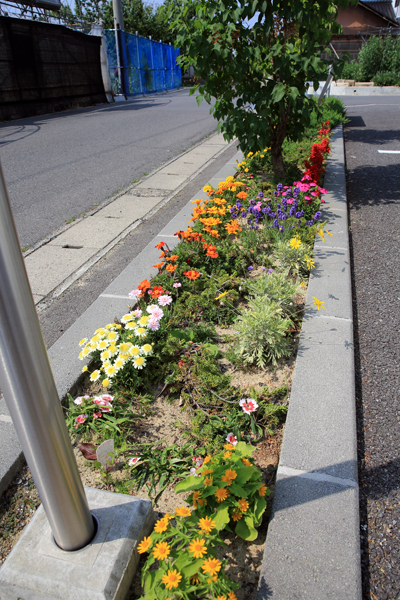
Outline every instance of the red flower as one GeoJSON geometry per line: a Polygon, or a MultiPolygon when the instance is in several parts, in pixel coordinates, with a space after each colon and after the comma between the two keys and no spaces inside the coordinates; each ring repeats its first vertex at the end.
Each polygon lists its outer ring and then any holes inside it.
{"type": "Polygon", "coordinates": [[[165,242],[161,242],[159,243],[154,247],[160,250],[166,245],[165,242]]]}

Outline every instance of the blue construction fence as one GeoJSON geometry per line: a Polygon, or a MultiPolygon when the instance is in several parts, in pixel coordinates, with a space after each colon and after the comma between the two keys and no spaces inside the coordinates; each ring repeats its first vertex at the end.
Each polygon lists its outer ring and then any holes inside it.
{"type": "Polygon", "coordinates": [[[176,64],[180,51],[171,45],[155,41],[120,30],[105,30],[104,34],[107,42],[107,52],[112,88],[115,94],[123,93],[129,95],[148,94],[182,87],[182,77],[181,68],[176,64]]]}

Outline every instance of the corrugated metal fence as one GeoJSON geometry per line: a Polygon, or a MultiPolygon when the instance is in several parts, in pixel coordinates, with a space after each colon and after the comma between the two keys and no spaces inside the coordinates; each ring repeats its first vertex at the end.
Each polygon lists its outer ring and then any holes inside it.
{"type": "Polygon", "coordinates": [[[173,46],[119,30],[104,30],[107,44],[107,52],[112,88],[115,94],[124,93],[128,95],[146,94],[178,88],[182,86],[182,76],[180,67],[176,64],[176,60],[180,53],[179,49],[175,49],[173,46]]]}

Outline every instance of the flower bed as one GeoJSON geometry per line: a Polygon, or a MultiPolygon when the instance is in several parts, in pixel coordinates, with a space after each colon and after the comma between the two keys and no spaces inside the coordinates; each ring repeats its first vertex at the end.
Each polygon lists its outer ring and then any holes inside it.
{"type": "MultiPolygon", "coordinates": [[[[269,152],[250,154],[238,166],[238,174],[220,183],[217,189],[207,186],[203,190],[207,197],[196,200],[188,230],[175,233],[180,243],[172,249],[163,241],[156,246],[161,252],[152,281],[146,279],[130,294],[135,304],[121,319],[98,329],[91,339],[82,339],[80,359],[91,358],[95,369],[84,368],[93,383],[113,393],[82,396],[70,401],[67,422],[71,430],[87,439],[81,451],[89,458],[95,458],[96,444],[111,435],[116,441],[116,453],[103,473],[108,483],[120,491],[140,490],[147,481],[149,494],[157,498],[170,483],[179,481],[174,492],[192,492],[185,500],[191,505],[177,508],[172,516],[169,511],[157,522],[153,534],[139,545],[139,553],[150,553],[143,567],[143,599],[200,598],[235,599],[238,583],[228,579],[217,546],[223,546],[227,531],[249,542],[254,541],[267,504],[264,496],[270,494],[252,454],[267,434],[273,434],[281,426],[287,409],[288,383],[272,390],[261,384],[249,387],[233,385],[231,376],[222,372],[224,359],[237,370],[255,372],[273,367],[277,372],[295,351],[295,338],[301,327],[302,303],[309,271],[313,268],[312,247],[315,234],[326,240],[320,207],[324,190],[319,184],[329,147],[329,125],[328,121],[322,125],[305,166],[304,176],[290,185],[279,184],[273,189],[254,173],[254,166],[269,152]],[[187,443],[157,444],[137,442],[132,424],[142,419],[151,405],[150,392],[186,408],[186,424],[176,426],[187,443]],[[112,475],[117,458],[124,458],[128,477],[117,479],[112,475]],[[224,330],[229,332],[225,341],[229,349],[221,357],[221,334],[224,330]]],[[[319,311],[323,302],[315,297],[314,303],[319,311]]]]}

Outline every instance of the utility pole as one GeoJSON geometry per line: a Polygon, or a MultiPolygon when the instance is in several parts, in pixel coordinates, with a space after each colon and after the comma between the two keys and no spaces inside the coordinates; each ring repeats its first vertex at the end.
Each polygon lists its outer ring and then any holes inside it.
{"type": "Polygon", "coordinates": [[[114,28],[114,29],[118,29],[124,30],[124,22],[123,13],[122,0],[113,0],[112,4],[113,6],[114,28]]]}

